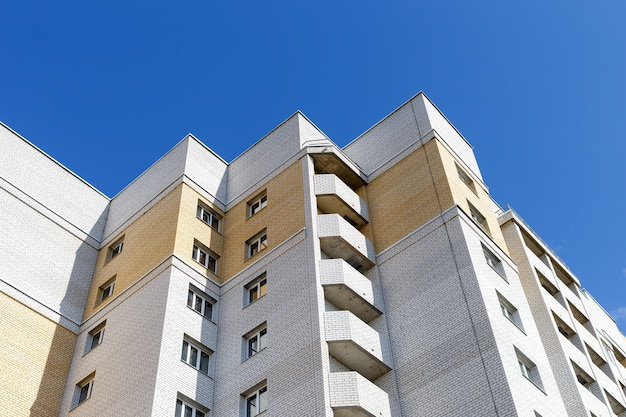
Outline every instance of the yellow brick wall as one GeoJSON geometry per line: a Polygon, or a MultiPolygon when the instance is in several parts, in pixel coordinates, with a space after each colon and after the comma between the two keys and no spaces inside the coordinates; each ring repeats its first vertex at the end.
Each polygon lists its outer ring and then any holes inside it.
{"type": "Polygon", "coordinates": [[[361,198],[365,195],[369,210],[371,223],[360,230],[374,243],[376,252],[380,252],[425,223],[440,214],[440,204],[443,209],[449,208],[454,203],[447,178],[447,174],[441,160],[439,147],[436,140],[431,140],[383,173],[366,186],[365,192],[357,190],[361,198]]]}
{"type": "Polygon", "coordinates": [[[15,417],[49,417],[58,415],[61,402],[76,340],[75,334],[27,307],[3,293],[0,293],[0,415],[15,417]]]}
{"type": "Polygon", "coordinates": [[[223,212],[188,186],[183,184],[182,189],[179,214],[174,253],[180,258],[185,260],[196,269],[200,272],[219,282],[224,261],[223,254],[223,244],[224,238],[222,234],[205,223],[197,217],[197,209],[199,201],[222,217],[220,224],[220,231],[224,230],[225,225],[223,212]],[[215,253],[219,258],[217,264],[217,275],[215,275],[200,264],[192,259],[192,255],[194,240],[198,241],[215,253]]]}
{"type": "Polygon", "coordinates": [[[262,229],[267,228],[267,238],[268,250],[273,248],[298,231],[305,227],[304,208],[304,199],[302,175],[302,162],[298,161],[279,174],[262,187],[256,190],[251,191],[245,199],[233,207],[226,213],[224,221],[224,253],[221,274],[222,281],[227,280],[260,256],[257,255],[250,259],[246,259],[246,251],[245,242],[262,229]],[[247,214],[247,202],[264,190],[267,190],[268,205],[250,218],[247,214]]]}
{"type": "MultiPolygon", "coordinates": [[[[507,248],[496,216],[493,209],[493,204],[487,190],[477,181],[473,181],[473,188],[471,188],[460,179],[456,166],[456,158],[440,143],[436,141],[444,168],[447,176],[451,192],[455,203],[461,207],[470,216],[470,210],[468,200],[485,218],[487,223],[488,233],[497,244],[507,253],[507,248]]],[[[469,176],[469,171],[465,169],[458,162],[458,164],[469,176]]]]}
{"type": "MultiPolygon", "coordinates": [[[[98,255],[94,274],[85,309],[84,318],[88,317],[101,307],[109,302],[173,253],[182,191],[182,184],[164,197],[117,236],[112,242],[124,236],[123,252],[108,261],[108,247],[102,248],[98,255]],[[99,287],[114,276],[116,277],[113,296],[96,306],[99,287]]],[[[193,213],[195,217],[195,208],[193,213]]]]}

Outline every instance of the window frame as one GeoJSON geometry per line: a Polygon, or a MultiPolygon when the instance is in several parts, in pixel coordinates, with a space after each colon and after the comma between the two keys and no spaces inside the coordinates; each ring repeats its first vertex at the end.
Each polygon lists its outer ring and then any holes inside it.
{"type": "Polygon", "coordinates": [[[90,352],[102,344],[104,336],[106,324],[106,319],[100,323],[93,328],[88,333],[87,339],[85,347],[85,354],[90,352]],[[96,340],[96,335],[99,335],[97,339],[96,340]],[[98,341],[95,343],[94,345],[94,341],[98,341]]]}
{"type": "Polygon", "coordinates": [[[201,373],[208,376],[210,371],[211,363],[211,358],[213,351],[207,348],[207,347],[185,335],[181,349],[181,361],[195,369],[201,373]],[[203,367],[203,355],[207,356],[205,361],[206,368],[203,367]]]}
{"type": "Polygon", "coordinates": [[[107,253],[107,262],[110,261],[122,253],[124,245],[124,242],[125,236],[122,236],[108,246],[107,253]]]}
{"type": "Polygon", "coordinates": [[[520,314],[518,309],[503,296],[497,291],[496,292],[502,314],[521,331],[524,332],[524,329],[520,314]]]}
{"type": "Polygon", "coordinates": [[[262,274],[258,276],[253,280],[249,283],[244,286],[245,290],[245,295],[246,305],[249,305],[257,301],[263,297],[267,294],[267,273],[263,272],[262,274]]]}
{"type": "Polygon", "coordinates": [[[469,205],[470,216],[473,221],[484,231],[488,234],[490,234],[490,230],[485,216],[467,199],[468,207],[469,205]]]}
{"type": "Polygon", "coordinates": [[[194,286],[190,285],[188,290],[187,299],[187,307],[209,320],[213,321],[213,315],[214,307],[217,301],[208,295],[204,292],[198,289],[194,286]],[[202,300],[200,304],[200,310],[197,309],[198,304],[198,300],[202,300]],[[207,305],[210,305],[210,311],[207,315],[207,305]]]}
{"type": "Polygon", "coordinates": [[[192,259],[196,262],[215,275],[217,275],[218,262],[219,256],[214,253],[207,248],[199,242],[195,241],[193,246],[192,253],[192,259]],[[204,262],[201,260],[204,256],[204,262]]]}
{"type": "Polygon", "coordinates": [[[475,194],[476,194],[476,190],[473,179],[467,173],[463,168],[461,168],[459,164],[455,162],[456,169],[460,180],[475,194]]]}
{"type": "Polygon", "coordinates": [[[267,191],[265,190],[258,194],[252,199],[247,203],[247,212],[249,218],[253,216],[260,212],[263,208],[267,207],[267,191]]]}
{"type": "Polygon", "coordinates": [[[267,229],[265,228],[246,241],[246,259],[252,258],[267,249],[267,229]]]}
{"type": "Polygon", "coordinates": [[[267,347],[267,322],[264,322],[251,331],[244,335],[245,342],[244,346],[245,352],[245,359],[251,358],[263,350],[267,347]]]}
{"type": "Polygon", "coordinates": [[[520,351],[515,347],[515,352],[518,364],[518,367],[522,376],[528,380],[540,390],[545,393],[542,382],[539,370],[536,364],[520,351]]]}
{"type": "Polygon", "coordinates": [[[504,279],[508,282],[502,260],[498,257],[489,249],[481,242],[482,249],[485,260],[488,265],[504,279]]]}
{"type": "Polygon", "coordinates": [[[198,202],[196,213],[196,217],[204,223],[213,229],[219,232],[221,223],[222,217],[213,210],[203,203],[199,201],[198,202]]]}
{"type": "Polygon", "coordinates": [[[188,400],[183,398],[179,395],[176,401],[175,413],[175,417],[184,417],[184,412],[187,408],[192,410],[191,417],[206,417],[209,411],[209,410],[203,407],[199,407],[198,405],[194,404],[188,400]]]}
{"type": "Polygon", "coordinates": [[[116,275],[115,275],[98,287],[98,290],[96,302],[96,306],[101,304],[112,297],[114,293],[115,286],[116,280],[116,275]]]}
{"type": "Polygon", "coordinates": [[[245,409],[245,417],[254,417],[259,415],[267,410],[267,385],[263,383],[263,385],[255,389],[250,393],[247,394],[244,399],[245,409]],[[257,401],[257,403],[253,404],[253,401],[257,401]],[[251,409],[254,407],[254,410],[251,409]]]}
{"type": "Polygon", "coordinates": [[[90,399],[93,393],[93,388],[95,377],[95,371],[86,377],[79,381],[75,386],[73,405],[72,409],[82,404],[86,401],[90,399]]]}

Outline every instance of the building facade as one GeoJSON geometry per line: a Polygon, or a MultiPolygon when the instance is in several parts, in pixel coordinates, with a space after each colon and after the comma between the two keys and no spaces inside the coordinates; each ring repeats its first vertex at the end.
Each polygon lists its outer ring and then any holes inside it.
{"type": "Polygon", "coordinates": [[[229,164],[192,136],[188,136],[117,195],[109,199],[4,125],[0,127],[0,340],[0,415],[13,416],[330,416],[410,417],[419,416],[543,416],[626,417],[626,341],[614,322],[550,248],[511,210],[503,211],[489,195],[470,145],[421,92],[345,147],[339,148],[298,111],[229,164]]]}

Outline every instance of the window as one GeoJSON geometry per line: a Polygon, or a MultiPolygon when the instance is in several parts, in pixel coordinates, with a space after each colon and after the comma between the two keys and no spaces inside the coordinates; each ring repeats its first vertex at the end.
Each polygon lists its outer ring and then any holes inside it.
{"type": "Polygon", "coordinates": [[[458,175],[462,182],[465,183],[475,194],[475,188],[473,180],[470,177],[459,165],[455,163],[458,175]]]}
{"type": "Polygon", "coordinates": [[[516,348],[515,349],[519,367],[521,374],[539,388],[543,391],[543,388],[538,369],[536,365],[516,348]]]}
{"type": "Polygon", "coordinates": [[[605,390],[606,397],[609,402],[610,407],[615,415],[622,416],[622,413],[626,412],[626,407],[622,404],[614,397],[605,390]]]}
{"type": "Polygon", "coordinates": [[[500,305],[502,313],[505,317],[521,330],[523,331],[523,327],[518,310],[509,301],[504,298],[501,294],[497,293],[498,298],[500,305]]]}
{"type": "Polygon", "coordinates": [[[266,229],[264,229],[246,242],[247,250],[247,258],[250,258],[267,248],[267,236],[266,229]]]}
{"type": "Polygon", "coordinates": [[[245,400],[246,404],[246,417],[252,417],[258,415],[267,409],[267,386],[262,386],[262,387],[254,391],[250,394],[246,396],[245,400]]]}
{"type": "Polygon", "coordinates": [[[76,386],[75,391],[74,406],[78,406],[91,397],[95,375],[95,372],[94,372],[79,382],[76,386]]]}
{"type": "Polygon", "coordinates": [[[101,303],[107,299],[112,296],[114,290],[115,282],[116,277],[114,276],[99,287],[96,305],[101,303]]]}
{"type": "Polygon", "coordinates": [[[264,323],[255,329],[251,332],[244,336],[246,343],[246,359],[254,355],[266,347],[267,341],[267,328],[266,323],[264,323]]]}
{"type": "Polygon", "coordinates": [[[217,273],[217,256],[212,254],[206,249],[199,246],[199,244],[194,244],[192,254],[192,258],[197,262],[201,264],[211,272],[215,274],[217,273]]]}
{"type": "Polygon", "coordinates": [[[576,376],[577,381],[583,386],[588,389],[591,389],[592,384],[595,382],[591,376],[590,376],[581,368],[572,361],[571,360],[571,364],[573,369],[576,376]]]}
{"type": "Polygon", "coordinates": [[[555,298],[559,291],[555,285],[551,282],[549,281],[547,277],[537,270],[535,270],[536,273],[538,277],[540,285],[551,295],[555,298]]]}
{"type": "Polygon", "coordinates": [[[209,410],[202,411],[198,406],[190,404],[190,401],[185,401],[179,398],[176,403],[175,417],[205,417],[209,410]]]}
{"type": "Polygon", "coordinates": [[[257,196],[248,203],[248,213],[249,217],[250,217],[257,213],[262,209],[267,206],[267,196],[266,191],[264,191],[259,195],[257,196]]]}
{"type": "Polygon", "coordinates": [[[197,217],[215,230],[219,231],[220,219],[222,218],[214,212],[203,205],[199,203],[197,207],[197,217]]]}
{"type": "Polygon", "coordinates": [[[575,331],[564,321],[553,312],[552,312],[556,327],[560,334],[562,334],[565,338],[570,339],[575,335],[576,335],[575,331]]]}
{"type": "Polygon", "coordinates": [[[109,246],[108,251],[108,255],[107,257],[109,261],[121,253],[123,249],[124,239],[124,237],[122,237],[109,246]]]}
{"type": "Polygon", "coordinates": [[[204,347],[200,347],[199,343],[188,341],[190,340],[184,339],[182,345],[181,360],[195,368],[201,372],[208,375],[209,367],[209,359],[211,351],[204,347]]]}
{"type": "Polygon", "coordinates": [[[266,294],[267,290],[267,284],[266,273],[264,273],[258,277],[253,281],[245,286],[247,297],[247,305],[255,301],[266,294]]]}
{"type": "Polygon", "coordinates": [[[470,215],[473,220],[484,230],[488,232],[489,232],[489,230],[487,222],[485,217],[468,201],[468,205],[470,210],[470,215]]]}
{"type": "Polygon", "coordinates": [[[489,266],[493,269],[501,276],[506,279],[506,277],[503,265],[500,259],[495,255],[481,243],[486,262],[489,266]]]}
{"type": "Polygon", "coordinates": [[[88,333],[87,342],[85,352],[89,352],[90,351],[102,343],[106,322],[106,320],[98,325],[88,333]]]}
{"type": "Polygon", "coordinates": [[[211,320],[212,318],[214,300],[199,290],[194,287],[190,286],[188,291],[187,304],[188,307],[194,310],[203,316],[211,320]]]}

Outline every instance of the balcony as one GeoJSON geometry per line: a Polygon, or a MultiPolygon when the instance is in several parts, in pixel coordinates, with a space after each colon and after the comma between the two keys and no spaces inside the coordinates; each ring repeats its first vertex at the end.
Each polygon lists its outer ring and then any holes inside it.
{"type": "Polygon", "coordinates": [[[356,372],[339,372],[329,374],[330,396],[330,401],[335,417],[391,417],[389,398],[387,393],[356,372]]]}
{"type": "Polygon", "coordinates": [[[329,354],[349,368],[358,372],[370,380],[375,380],[392,369],[383,361],[382,345],[379,334],[373,329],[349,311],[327,311],[325,315],[325,334],[329,349],[329,354]]]}
{"type": "Polygon", "coordinates": [[[371,281],[361,274],[342,259],[327,259],[320,261],[320,269],[321,283],[324,289],[325,298],[341,310],[348,310],[358,317],[363,321],[367,323],[383,313],[374,305],[374,300],[373,287],[371,281]]]}
{"type": "Polygon", "coordinates": [[[330,174],[319,174],[314,176],[314,186],[318,208],[325,213],[337,213],[342,217],[350,219],[359,228],[363,226],[369,222],[369,216],[366,203],[349,187],[339,179],[336,175],[330,174]]]}
{"type": "Polygon", "coordinates": [[[355,268],[362,271],[369,269],[374,266],[374,261],[375,257],[372,243],[360,232],[338,214],[322,214],[318,216],[318,238],[319,236],[322,251],[332,258],[339,258],[343,259],[355,268]]]}

